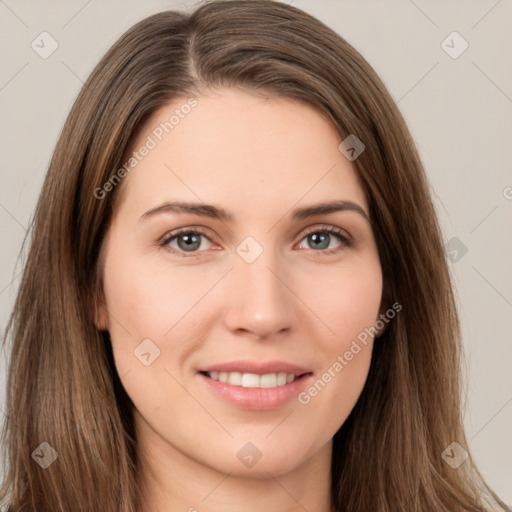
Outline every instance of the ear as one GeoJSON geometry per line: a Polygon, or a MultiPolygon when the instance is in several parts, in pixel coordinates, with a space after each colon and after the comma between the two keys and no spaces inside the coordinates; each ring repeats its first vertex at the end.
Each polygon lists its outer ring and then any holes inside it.
{"type": "Polygon", "coordinates": [[[97,297],[95,304],[95,311],[94,320],[96,328],[101,331],[108,331],[109,327],[108,318],[108,313],[106,305],[106,301],[103,292],[100,292],[97,297]]]}

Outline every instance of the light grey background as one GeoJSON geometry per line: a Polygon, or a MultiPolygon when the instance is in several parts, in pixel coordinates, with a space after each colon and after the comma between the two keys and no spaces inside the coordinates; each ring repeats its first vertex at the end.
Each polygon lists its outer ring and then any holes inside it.
{"type": "MultiPolygon", "coordinates": [[[[465,420],[470,445],[485,476],[505,502],[512,503],[512,352],[512,257],[512,0],[388,0],[384,1],[330,0],[293,0],[293,4],[318,17],[352,43],[380,74],[401,109],[414,136],[431,182],[445,240],[449,241],[450,263],[456,284],[468,367],[468,394],[465,420]],[[456,59],[445,52],[458,53],[465,42],[450,34],[456,30],[470,46],[456,59]]],[[[129,27],[150,13],[172,8],[192,9],[194,2],[115,0],[47,0],[41,3],[27,0],[0,0],[0,41],[3,56],[0,70],[1,154],[0,179],[0,329],[5,326],[19,280],[20,267],[14,265],[39,192],[52,151],[68,111],[85,78],[110,45],[129,27]],[[45,60],[31,48],[32,40],[42,46],[39,35],[46,30],[59,43],[56,51],[45,60]]],[[[4,404],[5,354],[0,359],[0,411],[4,404]]]]}

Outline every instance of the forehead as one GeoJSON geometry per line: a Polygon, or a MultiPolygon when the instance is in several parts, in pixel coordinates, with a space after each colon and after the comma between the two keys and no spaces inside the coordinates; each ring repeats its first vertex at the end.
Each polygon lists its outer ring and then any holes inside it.
{"type": "Polygon", "coordinates": [[[138,153],[138,161],[123,182],[123,200],[146,209],[169,198],[229,204],[229,209],[248,215],[263,214],[263,210],[276,213],[286,206],[290,207],[300,201],[308,202],[341,199],[357,202],[367,211],[366,197],[352,163],[345,158],[338,148],[342,138],[325,118],[310,106],[290,99],[257,96],[238,89],[214,89],[198,96],[192,101],[186,97],[177,99],[159,109],[146,121],[131,149],[138,153]]]}

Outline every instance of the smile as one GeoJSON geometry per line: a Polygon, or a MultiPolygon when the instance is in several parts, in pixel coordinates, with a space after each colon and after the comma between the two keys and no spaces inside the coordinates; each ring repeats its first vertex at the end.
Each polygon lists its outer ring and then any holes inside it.
{"type": "Polygon", "coordinates": [[[255,411],[267,411],[278,408],[292,401],[313,379],[313,373],[309,368],[282,361],[275,361],[259,362],[248,360],[239,360],[203,367],[196,372],[207,392],[236,408],[255,411]]]}
{"type": "Polygon", "coordinates": [[[262,375],[252,373],[230,372],[221,372],[214,371],[205,373],[208,377],[216,381],[246,388],[274,388],[286,385],[294,381],[299,377],[292,373],[287,373],[283,372],[277,373],[270,373],[262,375]]]}

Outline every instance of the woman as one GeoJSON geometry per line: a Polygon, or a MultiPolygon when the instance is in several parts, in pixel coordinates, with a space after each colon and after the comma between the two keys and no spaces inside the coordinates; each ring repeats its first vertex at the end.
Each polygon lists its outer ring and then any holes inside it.
{"type": "Polygon", "coordinates": [[[191,14],[165,12],[146,18],[123,35],[95,68],[74,104],[57,145],[37,206],[29,255],[9,329],[13,342],[7,392],[7,419],[4,430],[7,470],[2,492],[11,511],[124,511],[212,510],[409,511],[483,511],[493,500],[505,506],[482,479],[470,456],[461,418],[459,395],[459,326],[439,228],[420,160],[402,118],[386,89],[365,60],[342,38],[300,9],[266,0],[209,2],[191,14]]]}

